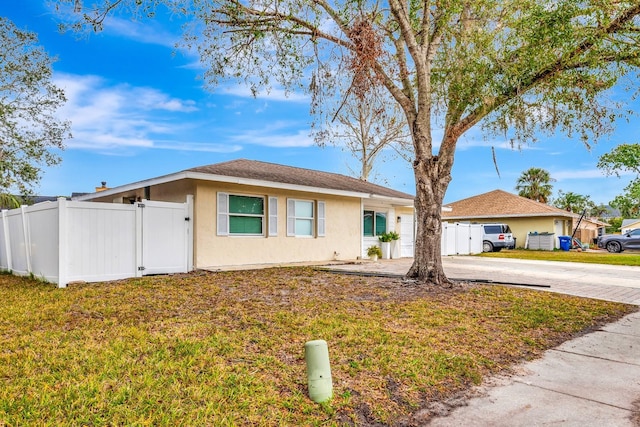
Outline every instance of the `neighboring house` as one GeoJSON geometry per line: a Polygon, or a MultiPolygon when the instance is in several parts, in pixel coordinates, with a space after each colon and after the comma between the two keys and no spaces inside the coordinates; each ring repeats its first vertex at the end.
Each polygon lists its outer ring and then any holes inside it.
{"type": "Polygon", "coordinates": [[[595,244],[597,238],[605,233],[605,229],[609,224],[600,220],[596,218],[584,217],[577,225],[578,228],[574,236],[579,239],[584,243],[591,244],[595,244]]]}
{"type": "Polygon", "coordinates": [[[172,174],[74,197],[78,200],[117,203],[135,203],[142,200],[184,202],[188,194],[194,196],[193,218],[194,268],[205,268],[257,264],[272,264],[340,259],[354,259],[364,256],[369,245],[378,243],[377,235],[387,231],[396,231],[401,234],[400,249],[395,255],[413,256],[414,224],[412,195],[342,175],[243,159],[232,161],[194,168],[172,174]]]}
{"type": "Polygon", "coordinates": [[[635,229],[640,228],[640,218],[637,218],[633,219],[623,219],[621,226],[621,232],[622,234],[626,233],[631,230],[635,229]]]}
{"type": "Polygon", "coordinates": [[[559,248],[558,235],[571,235],[574,227],[580,215],[569,212],[501,190],[496,190],[489,192],[451,203],[445,206],[451,210],[442,212],[442,220],[447,222],[502,223],[508,224],[516,240],[516,247],[525,247],[527,235],[534,232],[541,233],[555,233],[555,246],[559,248]]]}

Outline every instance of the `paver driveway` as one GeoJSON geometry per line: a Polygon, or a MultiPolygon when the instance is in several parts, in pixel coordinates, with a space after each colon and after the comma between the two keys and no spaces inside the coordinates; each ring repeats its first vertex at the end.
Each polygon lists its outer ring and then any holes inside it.
{"type": "MultiPolygon", "coordinates": [[[[542,285],[538,289],[586,297],[640,305],[640,267],[545,261],[539,261],[467,256],[450,256],[442,258],[445,272],[452,279],[488,281],[527,285],[542,285]]],[[[332,269],[340,270],[385,273],[404,275],[411,265],[413,259],[406,258],[394,260],[381,260],[377,262],[364,261],[360,263],[331,266],[332,269]]]]}

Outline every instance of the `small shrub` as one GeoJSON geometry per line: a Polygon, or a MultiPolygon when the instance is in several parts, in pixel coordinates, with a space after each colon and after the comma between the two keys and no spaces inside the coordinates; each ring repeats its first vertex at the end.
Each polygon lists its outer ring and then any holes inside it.
{"type": "Polygon", "coordinates": [[[377,245],[371,245],[367,250],[367,255],[371,257],[371,256],[375,256],[382,257],[382,253],[381,248],[377,245]]]}

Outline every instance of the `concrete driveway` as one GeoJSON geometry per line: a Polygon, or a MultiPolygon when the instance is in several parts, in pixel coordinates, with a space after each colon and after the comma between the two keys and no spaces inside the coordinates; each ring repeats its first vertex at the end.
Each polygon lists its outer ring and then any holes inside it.
{"type": "MultiPolygon", "coordinates": [[[[450,279],[489,281],[514,284],[545,286],[537,289],[579,296],[640,305],[640,267],[618,266],[563,262],[523,260],[500,258],[489,258],[470,256],[447,256],[442,259],[445,272],[450,279]]],[[[376,262],[363,261],[356,264],[334,265],[331,269],[405,275],[414,259],[405,258],[395,260],[380,260],[376,262]]]]}

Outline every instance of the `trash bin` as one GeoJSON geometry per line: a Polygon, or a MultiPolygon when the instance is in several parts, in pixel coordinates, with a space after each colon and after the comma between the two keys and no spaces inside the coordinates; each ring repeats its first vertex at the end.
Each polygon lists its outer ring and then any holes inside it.
{"type": "Polygon", "coordinates": [[[564,251],[569,251],[571,247],[571,237],[569,236],[558,236],[559,239],[560,249],[564,251]]]}

